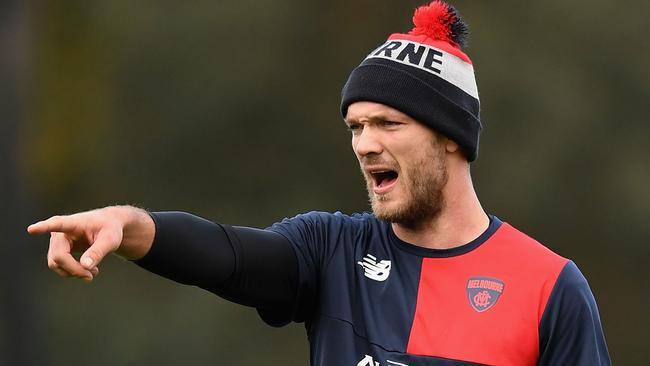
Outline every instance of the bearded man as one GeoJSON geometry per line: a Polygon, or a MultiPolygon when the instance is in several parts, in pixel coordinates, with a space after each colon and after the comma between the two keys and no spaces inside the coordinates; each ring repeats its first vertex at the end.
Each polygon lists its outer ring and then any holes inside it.
{"type": "Polygon", "coordinates": [[[352,136],[352,147],[367,183],[372,213],[353,214],[313,212],[286,219],[264,230],[220,225],[183,212],[149,212],[129,206],[110,207],[68,216],[56,216],[28,227],[31,234],[51,233],[48,266],[58,274],[92,280],[103,257],[114,251],[146,269],[176,281],[200,287],[233,301],[256,308],[264,321],[275,326],[304,321],[311,346],[311,365],[404,366],[433,365],[610,365],[595,301],[586,281],[574,263],[558,255],[483,209],[471,184],[470,163],[477,158],[480,124],[478,95],[471,59],[462,51],[467,29],[454,8],[438,0],[416,10],[413,30],[406,34],[396,33],[369,54],[351,74],[343,89],[341,111],[352,136]],[[70,254],[74,250],[84,250],[79,262],[70,254]]]}

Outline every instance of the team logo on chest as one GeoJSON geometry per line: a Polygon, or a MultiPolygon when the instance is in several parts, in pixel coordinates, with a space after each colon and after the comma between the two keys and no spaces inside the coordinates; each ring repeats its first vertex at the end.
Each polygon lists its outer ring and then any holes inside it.
{"type": "Polygon", "coordinates": [[[467,289],[466,287],[469,302],[473,309],[479,312],[483,312],[494,306],[504,290],[504,282],[498,279],[486,277],[471,277],[467,283],[467,289]]]}

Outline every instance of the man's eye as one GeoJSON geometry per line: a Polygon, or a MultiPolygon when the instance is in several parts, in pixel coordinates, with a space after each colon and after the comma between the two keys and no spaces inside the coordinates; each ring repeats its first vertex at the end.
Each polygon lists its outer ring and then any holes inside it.
{"type": "Polygon", "coordinates": [[[383,125],[387,127],[397,126],[401,124],[400,122],[392,121],[383,121],[382,124],[383,125]]]}
{"type": "Polygon", "coordinates": [[[362,125],[358,124],[349,124],[348,126],[348,130],[352,132],[359,131],[362,129],[362,125]]]}

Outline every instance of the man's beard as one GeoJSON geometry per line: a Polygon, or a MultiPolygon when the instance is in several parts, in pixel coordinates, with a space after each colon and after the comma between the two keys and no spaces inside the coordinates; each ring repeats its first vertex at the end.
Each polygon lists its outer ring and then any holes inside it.
{"type": "Polygon", "coordinates": [[[448,180],[448,174],[444,154],[444,150],[433,146],[431,154],[427,154],[422,161],[412,163],[405,172],[399,175],[400,183],[406,194],[405,201],[399,207],[391,207],[381,202],[390,200],[390,192],[386,195],[378,195],[373,192],[372,178],[366,177],[370,204],[376,217],[382,220],[398,224],[410,229],[416,229],[423,224],[439,215],[444,207],[445,203],[442,191],[448,180]]]}

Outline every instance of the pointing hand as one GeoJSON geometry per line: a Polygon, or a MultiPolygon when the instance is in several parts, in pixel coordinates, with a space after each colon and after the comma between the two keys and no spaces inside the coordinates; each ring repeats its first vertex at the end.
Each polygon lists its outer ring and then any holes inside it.
{"type": "Polygon", "coordinates": [[[55,216],[31,225],[26,230],[33,235],[50,233],[50,241],[47,256],[48,267],[61,276],[81,278],[90,282],[99,272],[98,265],[108,253],[119,251],[121,255],[135,259],[144,256],[150,247],[155,229],[152,220],[146,211],[128,206],[115,206],[64,216],[55,216]],[[73,257],[72,252],[83,252],[78,261],[73,257]]]}

